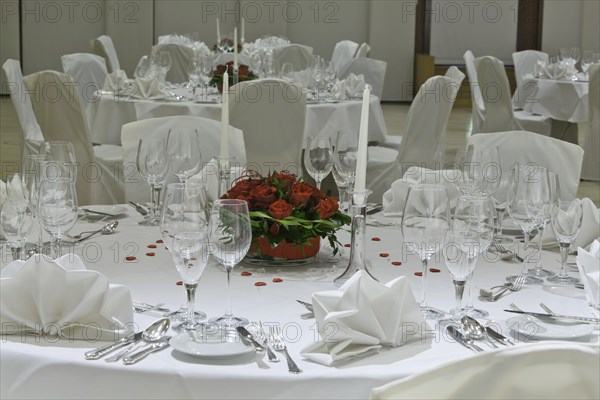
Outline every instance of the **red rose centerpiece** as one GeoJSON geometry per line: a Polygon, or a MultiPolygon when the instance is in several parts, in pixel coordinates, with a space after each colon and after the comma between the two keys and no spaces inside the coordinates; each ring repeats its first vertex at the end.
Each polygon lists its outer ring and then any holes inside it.
{"type": "MultiPolygon", "coordinates": [[[[233,84],[233,60],[224,65],[222,64],[217,65],[213,73],[212,80],[208,83],[211,85],[216,85],[219,91],[222,92],[223,84],[223,76],[226,70],[229,77],[228,79],[230,88],[233,84]]],[[[238,68],[238,82],[240,82],[257,79],[257,76],[250,70],[248,66],[239,63],[238,68]]]]}
{"type": "Polygon", "coordinates": [[[263,177],[253,171],[247,171],[243,176],[237,179],[232,187],[223,198],[247,200],[249,206],[253,237],[253,243],[250,251],[251,255],[271,259],[300,259],[314,256],[319,250],[320,238],[327,239],[334,250],[337,255],[339,245],[335,233],[343,226],[350,223],[350,217],[339,211],[338,201],[328,197],[318,189],[297,179],[296,175],[286,172],[274,172],[270,177],[263,177]]]}

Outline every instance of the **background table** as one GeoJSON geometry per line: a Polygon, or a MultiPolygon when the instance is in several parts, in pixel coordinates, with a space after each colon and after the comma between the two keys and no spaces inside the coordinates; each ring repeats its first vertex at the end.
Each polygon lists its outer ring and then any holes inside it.
{"type": "MultiPolygon", "coordinates": [[[[333,289],[332,279],[341,273],[347,262],[347,253],[337,266],[327,264],[317,267],[289,267],[285,268],[237,266],[232,273],[233,313],[255,321],[283,326],[290,353],[305,373],[297,375],[288,373],[285,361],[275,364],[252,356],[231,360],[201,360],[168,349],[152,355],[135,366],[84,360],[83,353],[104,343],[61,340],[51,337],[4,336],[0,345],[1,397],[66,398],[210,398],[233,399],[302,398],[367,399],[371,388],[452,361],[471,356],[472,352],[458,344],[431,323],[418,327],[421,331],[410,344],[394,349],[385,348],[378,354],[328,367],[302,359],[299,351],[317,339],[315,320],[299,318],[306,310],[294,301],[298,299],[310,301],[312,292],[333,289]],[[240,271],[251,271],[253,276],[241,276],[240,271]],[[267,282],[266,286],[258,287],[253,284],[259,281],[267,282]],[[283,278],[283,283],[273,283],[275,277],[283,278]]],[[[127,218],[121,219],[117,233],[84,242],[76,247],[76,253],[81,254],[88,268],[101,271],[113,282],[128,285],[135,300],[153,303],[163,302],[172,309],[177,309],[185,301],[184,288],[175,284],[180,280],[168,252],[162,247],[150,250],[146,247],[161,238],[157,227],[142,227],[137,224],[141,217],[132,210],[127,218]],[[137,256],[137,262],[125,262],[125,256],[137,256]],[[146,256],[147,251],[155,252],[155,257],[146,256]]],[[[514,315],[502,311],[512,302],[527,310],[541,310],[537,303],[544,302],[557,312],[593,316],[581,290],[548,286],[527,286],[493,304],[475,300],[475,306],[490,311],[489,319],[506,335],[510,335],[504,321],[514,315]]],[[[367,231],[367,255],[373,266],[373,273],[382,283],[405,274],[414,292],[419,293],[421,279],[413,274],[422,268],[416,257],[402,255],[402,238],[399,230],[369,227],[367,231]],[[392,261],[401,261],[403,265],[393,266],[392,261]]],[[[225,273],[221,267],[211,262],[201,280],[197,294],[197,306],[211,317],[220,315],[224,312],[225,273]]],[[[428,274],[430,305],[447,311],[454,303],[452,281],[442,261],[434,256],[429,266],[442,272],[428,274]]],[[[495,260],[489,252],[477,265],[474,275],[474,290],[502,283],[506,275],[519,273],[520,264],[495,260]]],[[[559,253],[544,251],[542,255],[545,268],[559,270],[559,253]]],[[[134,314],[137,327],[144,328],[161,315],[153,313],[134,314]]],[[[72,231],[77,232],[104,224],[78,222],[72,231]]],[[[349,243],[349,233],[342,232],[338,237],[342,243],[349,243]]],[[[580,341],[597,342],[599,337],[595,334],[580,341]]]]}

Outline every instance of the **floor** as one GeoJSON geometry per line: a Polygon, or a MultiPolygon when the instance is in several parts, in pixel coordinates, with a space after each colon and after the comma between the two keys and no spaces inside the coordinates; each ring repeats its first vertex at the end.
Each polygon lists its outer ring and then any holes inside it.
{"type": "MultiPolygon", "coordinates": [[[[8,96],[0,96],[0,178],[4,179],[9,172],[18,172],[21,158],[21,129],[12,104],[8,96]]],[[[452,110],[447,129],[445,162],[453,162],[456,150],[465,147],[467,138],[466,133],[470,130],[471,111],[470,107],[456,107],[452,110]]],[[[403,135],[406,124],[406,118],[409,108],[409,104],[384,103],[383,108],[384,116],[389,134],[403,135]]],[[[588,197],[592,199],[596,205],[600,207],[600,182],[581,181],[579,187],[578,198],[588,197]]],[[[586,130],[581,127],[579,143],[583,143],[583,136],[586,130]]]]}

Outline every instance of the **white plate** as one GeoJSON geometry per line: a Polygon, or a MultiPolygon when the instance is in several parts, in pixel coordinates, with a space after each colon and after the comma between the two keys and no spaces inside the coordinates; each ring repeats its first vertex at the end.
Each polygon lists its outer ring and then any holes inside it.
{"type": "MultiPolygon", "coordinates": [[[[118,215],[127,213],[127,208],[123,206],[119,205],[91,205],[82,207],[80,208],[89,210],[93,212],[99,212],[109,214],[116,216],[118,215]]],[[[85,211],[81,210],[82,213],[86,213],[85,211]]],[[[101,214],[96,214],[99,216],[101,214]]]]}
{"type": "Polygon", "coordinates": [[[183,332],[170,339],[170,344],[172,348],[178,351],[195,357],[207,359],[230,359],[235,358],[255,352],[253,348],[244,344],[238,336],[235,341],[229,342],[223,342],[220,340],[212,340],[202,341],[202,339],[194,341],[188,332],[183,332]]]}
{"type": "Polygon", "coordinates": [[[539,318],[521,315],[513,318],[506,321],[508,327],[517,334],[519,339],[547,339],[551,340],[570,339],[576,339],[590,335],[595,330],[591,324],[572,322],[549,318],[547,321],[539,318]]]}

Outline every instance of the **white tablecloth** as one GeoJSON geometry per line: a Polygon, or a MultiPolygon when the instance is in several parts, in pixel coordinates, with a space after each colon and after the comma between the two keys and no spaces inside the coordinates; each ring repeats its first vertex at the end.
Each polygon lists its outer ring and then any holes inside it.
{"type": "MultiPolygon", "coordinates": [[[[250,320],[283,325],[289,350],[304,373],[297,375],[288,373],[286,362],[274,363],[251,356],[239,359],[215,361],[197,359],[169,349],[152,355],[135,366],[84,360],[83,353],[104,343],[60,340],[50,337],[3,336],[0,346],[1,398],[206,398],[235,399],[243,398],[336,399],[366,399],[372,387],[431,368],[445,362],[469,357],[474,353],[456,343],[432,325],[422,327],[423,333],[415,342],[399,348],[383,350],[378,354],[332,367],[327,367],[304,360],[299,354],[304,347],[316,340],[315,320],[299,318],[306,311],[294,300],[299,299],[310,301],[312,292],[332,289],[332,279],[342,272],[348,254],[338,266],[318,267],[259,268],[239,265],[232,274],[233,312],[250,320]],[[241,276],[240,271],[251,271],[253,276],[241,276]],[[255,287],[257,281],[266,282],[267,286],[255,287]],[[282,278],[283,282],[273,283],[275,277],[282,278]]],[[[132,210],[129,218],[122,219],[117,232],[109,236],[100,236],[77,246],[76,252],[82,255],[88,267],[103,272],[112,282],[128,285],[135,300],[153,303],[163,302],[173,310],[185,302],[184,288],[175,284],[180,280],[168,252],[160,245],[155,249],[146,248],[160,238],[158,228],[137,226],[141,217],[132,210]],[[125,256],[137,256],[137,262],[125,262],[125,256]]],[[[512,301],[525,309],[542,311],[537,304],[542,301],[557,312],[593,316],[582,291],[577,289],[533,286],[511,294],[495,303],[484,303],[475,299],[475,306],[489,311],[490,317],[505,335],[511,335],[503,321],[515,315],[503,311],[512,301]]],[[[413,274],[420,270],[420,263],[413,255],[403,256],[401,233],[393,229],[367,227],[367,254],[373,265],[373,273],[383,283],[405,273],[415,293],[419,293],[421,279],[413,274]],[[403,261],[401,266],[393,266],[392,261],[403,261]]],[[[211,316],[219,316],[224,312],[225,274],[221,267],[211,263],[202,277],[197,294],[197,306],[211,316]]],[[[428,278],[430,305],[445,310],[452,308],[454,300],[452,281],[443,263],[434,257],[429,267],[441,269],[441,273],[431,273],[428,278]]],[[[481,259],[474,274],[474,289],[500,284],[506,275],[519,272],[521,267],[516,263],[490,261],[481,259]]],[[[557,271],[559,266],[559,253],[543,252],[544,267],[557,271]]],[[[135,314],[139,329],[148,326],[159,314],[135,314]]],[[[78,223],[71,231],[78,232],[103,223],[78,223]]],[[[598,342],[598,333],[580,340],[586,342],[598,342]]],[[[349,233],[341,233],[338,238],[344,244],[349,242],[349,233]]],[[[4,252],[3,263],[10,257],[4,252]]]]}
{"type": "MultiPolygon", "coordinates": [[[[193,115],[217,120],[221,119],[221,103],[204,104],[187,101],[162,101],[117,97],[113,94],[102,94],[90,104],[88,110],[88,118],[93,143],[121,145],[121,128],[123,124],[143,119],[179,115],[193,115]]],[[[359,131],[362,100],[348,100],[340,103],[330,103],[308,104],[304,132],[305,139],[310,136],[329,136],[334,143],[339,131],[359,131]]],[[[379,98],[372,96],[370,102],[369,125],[369,141],[384,141],[387,131],[379,98]]]]}

